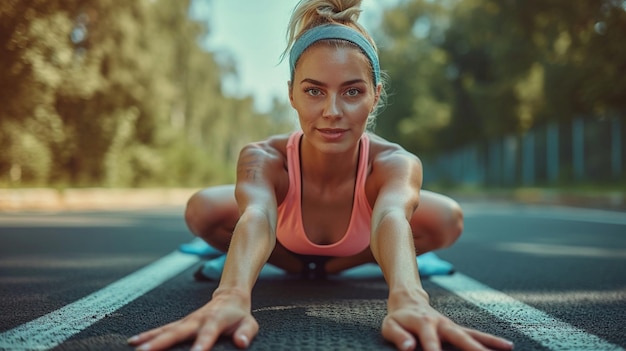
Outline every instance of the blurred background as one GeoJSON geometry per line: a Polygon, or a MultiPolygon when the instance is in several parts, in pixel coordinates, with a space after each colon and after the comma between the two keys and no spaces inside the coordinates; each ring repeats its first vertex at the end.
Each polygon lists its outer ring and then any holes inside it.
{"type": "MultiPolygon", "coordinates": [[[[42,187],[58,189],[92,187],[117,188],[179,187],[192,188],[233,181],[236,158],[242,144],[295,129],[295,116],[287,100],[288,72],[280,56],[285,47],[285,29],[295,0],[248,1],[240,0],[3,0],[0,4],[0,188],[11,189],[42,187]]],[[[404,146],[424,160],[425,187],[437,189],[497,189],[540,188],[619,192],[626,188],[626,0],[389,0],[385,1],[363,0],[362,22],[373,34],[379,46],[382,69],[389,75],[388,104],[378,119],[375,132],[404,146]]]]}

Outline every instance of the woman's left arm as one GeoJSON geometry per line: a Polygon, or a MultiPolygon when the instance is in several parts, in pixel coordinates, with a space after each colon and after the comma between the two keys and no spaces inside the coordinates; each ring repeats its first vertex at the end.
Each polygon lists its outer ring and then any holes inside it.
{"type": "Polygon", "coordinates": [[[441,350],[441,342],[448,342],[463,350],[487,350],[491,348],[507,350],[512,349],[512,343],[504,339],[495,336],[459,326],[430,306],[428,295],[421,284],[416,261],[416,250],[409,221],[419,203],[419,192],[422,181],[422,168],[418,158],[402,150],[379,155],[373,166],[372,176],[378,192],[372,216],[372,226],[371,249],[374,256],[381,268],[389,288],[388,313],[383,322],[382,329],[383,337],[394,344],[400,350],[415,350],[418,339],[424,351],[441,350]]]}

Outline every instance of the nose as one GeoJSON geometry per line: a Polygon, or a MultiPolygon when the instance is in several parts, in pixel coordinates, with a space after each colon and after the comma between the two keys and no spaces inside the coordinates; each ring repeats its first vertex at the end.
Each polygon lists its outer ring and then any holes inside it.
{"type": "Polygon", "coordinates": [[[335,118],[340,116],[341,114],[340,102],[337,96],[331,94],[327,96],[325,107],[324,105],[323,117],[328,118],[335,118]]]}

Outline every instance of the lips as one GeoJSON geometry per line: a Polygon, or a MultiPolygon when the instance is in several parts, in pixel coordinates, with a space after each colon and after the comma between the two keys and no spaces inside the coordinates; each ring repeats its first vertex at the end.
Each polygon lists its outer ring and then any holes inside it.
{"type": "Polygon", "coordinates": [[[347,129],[331,128],[321,128],[317,130],[319,131],[319,132],[327,134],[332,134],[343,133],[347,131],[347,129]]]}
{"type": "Polygon", "coordinates": [[[329,140],[335,140],[340,138],[348,131],[347,129],[335,128],[320,128],[316,130],[326,139],[329,140]]]}

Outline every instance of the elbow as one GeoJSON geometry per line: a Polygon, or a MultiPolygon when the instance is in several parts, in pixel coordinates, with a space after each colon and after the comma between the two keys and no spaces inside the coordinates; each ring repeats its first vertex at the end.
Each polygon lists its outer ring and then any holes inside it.
{"type": "Polygon", "coordinates": [[[260,232],[258,231],[266,232],[273,235],[275,233],[276,221],[276,216],[271,214],[267,209],[260,206],[247,206],[242,213],[237,226],[246,226],[248,232],[260,232]]]}

